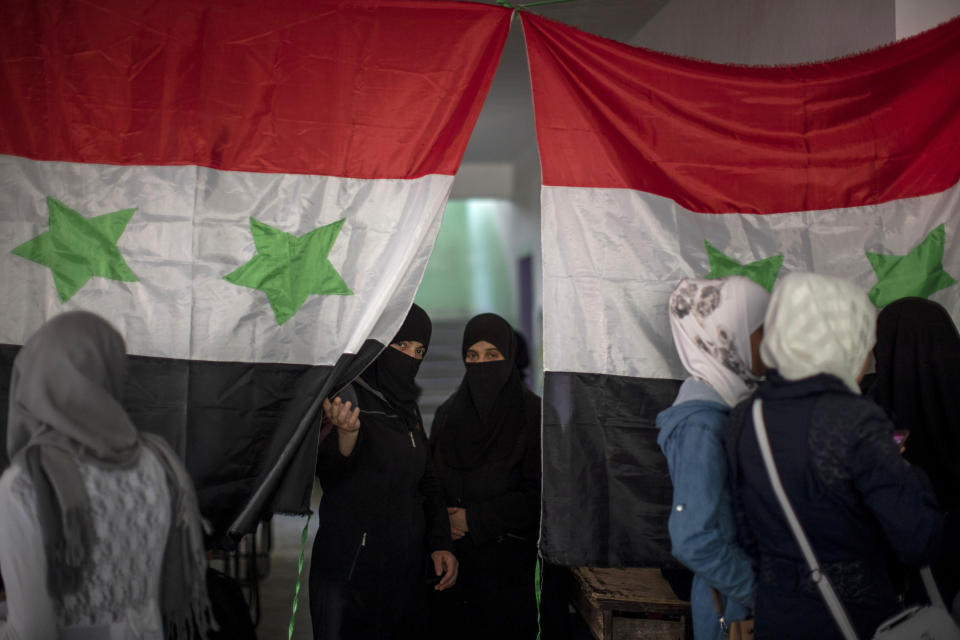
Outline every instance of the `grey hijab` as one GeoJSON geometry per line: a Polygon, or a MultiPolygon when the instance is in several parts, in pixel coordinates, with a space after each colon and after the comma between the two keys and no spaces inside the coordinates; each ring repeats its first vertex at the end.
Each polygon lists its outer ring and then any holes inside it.
{"type": "Polygon", "coordinates": [[[137,464],[143,446],[154,452],[165,468],[171,498],[173,519],[164,555],[160,597],[166,635],[172,637],[204,636],[212,621],[205,583],[205,560],[196,498],[190,480],[175,454],[160,437],[138,433],[121,404],[126,355],[123,338],[109,323],[92,313],[80,311],[61,314],[44,324],[26,343],[15,358],[11,377],[7,448],[10,459],[21,464],[36,486],[38,519],[48,562],[47,586],[55,600],[78,589],[89,562],[94,535],[90,503],[78,465],[79,461],[106,469],[125,469],[137,464]]]}

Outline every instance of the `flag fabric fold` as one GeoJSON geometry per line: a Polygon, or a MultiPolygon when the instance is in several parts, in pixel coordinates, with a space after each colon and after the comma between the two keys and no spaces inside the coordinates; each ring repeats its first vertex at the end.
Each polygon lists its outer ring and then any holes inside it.
{"type": "Polygon", "coordinates": [[[878,307],[908,294],[933,298],[960,319],[960,223],[960,83],[960,18],[915,37],[849,58],[795,66],[747,67],[685,59],[609,41],[530,14],[523,14],[543,178],[542,209],[545,392],[542,548],[546,559],[565,564],[614,565],[671,565],[666,528],[671,492],[665,463],[656,447],[654,417],[671,403],[684,372],[673,348],[666,311],[667,296],[680,278],[741,274],[771,289],[779,273],[813,271],[849,279],[867,291],[878,307]],[[574,517],[585,526],[568,527],[574,517]]]}
{"type": "Polygon", "coordinates": [[[315,395],[353,377],[390,340],[412,302],[438,231],[449,190],[494,74],[509,26],[510,11],[500,7],[444,1],[207,2],[73,1],[44,4],[16,0],[3,5],[5,36],[0,46],[0,236],[0,341],[6,365],[17,347],[50,316],[75,307],[100,312],[123,333],[132,357],[126,400],[139,425],[165,434],[185,457],[206,512],[221,529],[246,503],[247,529],[268,509],[303,511],[302,487],[280,482],[291,476],[309,484],[315,456],[293,454],[315,443],[317,426],[303,416],[315,395]]]}

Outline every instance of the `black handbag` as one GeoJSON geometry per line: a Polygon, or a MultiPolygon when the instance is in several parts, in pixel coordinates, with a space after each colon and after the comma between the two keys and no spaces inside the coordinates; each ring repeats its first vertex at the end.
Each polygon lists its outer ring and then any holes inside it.
{"type": "Polygon", "coordinates": [[[239,583],[233,578],[212,568],[208,568],[206,578],[208,593],[213,613],[219,629],[208,633],[208,640],[257,640],[255,628],[251,618],[248,604],[244,597],[239,583]]]}

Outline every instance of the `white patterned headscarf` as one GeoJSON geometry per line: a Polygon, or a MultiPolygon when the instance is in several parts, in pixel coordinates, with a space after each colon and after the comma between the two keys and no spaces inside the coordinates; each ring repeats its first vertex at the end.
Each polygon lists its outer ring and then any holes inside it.
{"type": "Polygon", "coordinates": [[[843,279],[811,273],[792,273],[781,279],[774,291],[765,321],[765,333],[761,348],[763,361],[787,380],[797,380],[824,373],[831,374],[841,379],[852,392],[860,393],[857,380],[868,354],[876,340],[876,311],[863,290],[843,279]]]}
{"type": "Polygon", "coordinates": [[[761,380],[752,373],[750,335],[762,325],[770,294],[761,286],[746,277],[733,276],[716,280],[682,279],[670,296],[669,317],[675,345],[684,367],[695,378],[708,384],[717,391],[730,407],[748,396],[761,380]]]}

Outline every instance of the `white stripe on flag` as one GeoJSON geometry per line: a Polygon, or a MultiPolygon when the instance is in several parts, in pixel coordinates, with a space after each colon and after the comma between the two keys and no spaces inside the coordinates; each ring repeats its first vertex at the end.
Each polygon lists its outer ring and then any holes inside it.
{"type": "MultiPolygon", "coordinates": [[[[957,214],[960,209],[960,185],[937,194],[853,208],[774,214],[704,214],[690,212],[666,198],[632,190],[543,186],[541,195],[542,219],[545,370],[678,379],[686,375],[675,353],[666,315],[666,300],[679,278],[705,276],[710,269],[704,246],[704,240],[743,264],[783,253],[784,260],[780,275],[794,271],[812,271],[847,278],[868,292],[876,283],[876,277],[864,251],[904,255],[917,246],[934,227],[944,223],[947,237],[943,261],[944,269],[960,281],[960,241],[957,214]]],[[[955,319],[960,318],[960,284],[932,294],[931,298],[944,305],[955,319]]]]}
{"type": "Polygon", "coordinates": [[[421,178],[368,180],[317,176],[222,171],[192,166],[120,166],[34,161],[0,154],[0,306],[0,343],[20,344],[49,317],[69,309],[88,309],[104,315],[124,334],[132,354],[206,360],[317,364],[333,364],[342,352],[355,353],[368,337],[385,343],[393,336],[414,296],[431,253],[453,177],[433,174],[421,178]],[[345,217],[346,221],[328,257],[355,295],[310,296],[292,319],[279,327],[264,292],[232,284],[222,279],[256,254],[249,221],[251,217],[297,236],[345,217]],[[48,195],[89,218],[122,209],[137,208],[117,245],[139,283],[92,278],[67,303],[59,303],[50,269],[10,253],[12,249],[49,229],[48,195]]]}

